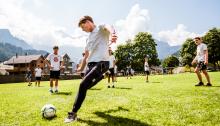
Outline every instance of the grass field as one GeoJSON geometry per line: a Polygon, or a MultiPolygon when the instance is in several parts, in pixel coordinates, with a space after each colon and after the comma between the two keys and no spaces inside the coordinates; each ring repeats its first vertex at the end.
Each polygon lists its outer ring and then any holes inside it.
{"type": "Polygon", "coordinates": [[[212,72],[210,75],[213,83],[213,87],[193,87],[198,82],[195,74],[164,75],[150,76],[150,83],[145,83],[143,76],[137,76],[127,80],[126,78],[121,77],[116,84],[116,88],[107,89],[105,84],[107,80],[104,80],[87,92],[87,97],[78,114],[81,120],[70,124],[64,124],[63,122],[68,111],[71,110],[79,84],[80,80],[76,80],[60,81],[60,94],[52,95],[48,92],[49,86],[49,82],[42,82],[42,87],[28,87],[26,83],[8,84],[0,84],[0,126],[47,126],[78,125],[76,126],[91,125],[97,126],[99,125],[108,126],[119,125],[124,126],[151,125],[161,126],[166,125],[183,126],[187,125],[198,126],[207,126],[220,125],[220,72],[212,72]],[[56,106],[57,110],[57,117],[51,120],[42,119],[40,111],[42,106],[47,103],[50,103],[56,106]]]}

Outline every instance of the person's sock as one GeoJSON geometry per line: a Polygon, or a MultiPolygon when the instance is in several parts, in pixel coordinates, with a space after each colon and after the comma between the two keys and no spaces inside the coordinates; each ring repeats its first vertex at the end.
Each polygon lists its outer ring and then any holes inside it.
{"type": "Polygon", "coordinates": [[[53,87],[50,87],[50,90],[53,90],[53,87]]]}
{"type": "Polygon", "coordinates": [[[58,90],[58,86],[55,86],[55,90],[58,90]]]}

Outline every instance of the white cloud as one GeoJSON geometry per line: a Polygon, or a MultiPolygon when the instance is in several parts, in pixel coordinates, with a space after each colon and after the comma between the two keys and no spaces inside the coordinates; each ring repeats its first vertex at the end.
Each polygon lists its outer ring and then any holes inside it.
{"type": "MultiPolygon", "coordinates": [[[[64,33],[66,32],[66,28],[59,26],[57,26],[50,22],[45,19],[36,16],[32,13],[27,10],[25,10],[24,6],[23,8],[24,0],[10,0],[4,1],[6,0],[0,0],[0,28],[5,28],[10,30],[11,31],[13,35],[25,40],[26,41],[34,47],[41,49],[45,47],[51,47],[54,45],[58,45],[62,46],[63,45],[80,47],[85,45],[85,37],[76,37],[73,39],[69,36],[63,36],[60,31],[64,33]]],[[[75,29],[73,35],[70,36],[80,36],[83,34],[77,29],[75,29]]],[[[38,2],[40,1],[35,0],[34,2],[37,6],[41,6],[43,5],[43,1],[38,2]]]]}
{"type": "Polygon", "coordinates": [[[135,35],[139,32],[145,32],[149,30],[149,24],[150,18],[149,13],[147,9],[141,9],[139,5],[140,4],[135,4],[131,9],[128,14],[126,18],[116,21],[115,26],[116,29],[118,34],[118,43],[116,44],[120,44],[124,42],[129,39],[133,39],[135,35]]]}
{"type": "Polygon", "coordinates": [[[183,44],[184,41],[188,38],[192,38],[197,36],[201,36],[200,35],[192,32],[187,31],[187,27],[186,26],[182,24],[178,24],[176,28],[172,30],[160,31],[158,34],[158,39],[162,41],[168,42],[169,45],[174,46],[183,44]]]}

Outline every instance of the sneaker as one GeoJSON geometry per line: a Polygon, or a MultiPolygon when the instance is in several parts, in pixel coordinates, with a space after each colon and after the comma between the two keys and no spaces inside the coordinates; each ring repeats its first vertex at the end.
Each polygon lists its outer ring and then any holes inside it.
{"type": "Polygon", "coordinates": [[[74,121],[77,121],[77,114],[72,112],[68,112],[68,117],[63,121],[66,123],[70,123],[74,121]]]}
{"type": "Polygon", "coordinates": [[[109,84],[107,87],[110,88],[109,84]]]}
{"type": "Polygon", "coordinates": [[[32,84],[33,83],[29,83],[28,86],[31,86],[32,84]]]}
{"type": "Polygon", "coordinates": [[[212,86],[212,84],[211,83],[207,83],[206,87],[207,86],[212,86]]]}
{"type": "Polygon", "coordinates": [[[53,90],[51,89],[48,91],[51,93],[53,93],[53,90]]]}
{"type": "Polygon", "coordinates": [[[55,90],[55,93],[58,93],[58,90],[55,90]]]}
{"type": "Polygon", "coordinates": [[[114,84],[112,87],[113,88],[115,88],[114,84]]]}
{"type": "Polygon", "coordinates": [[[199,83],[194,86],[204,86],[204,83],[203,82],[199,82],[199,83]]]}

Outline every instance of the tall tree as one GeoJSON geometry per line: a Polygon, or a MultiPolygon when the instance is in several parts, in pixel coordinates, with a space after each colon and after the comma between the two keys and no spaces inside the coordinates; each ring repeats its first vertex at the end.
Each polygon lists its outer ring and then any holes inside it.
{"type": "Polygon", "coordinates": [[[127,65],[131,65],[134,70],[139,71],[143,71],[144,61],[144,57],[148,56],[149,60],[149,65],[159,65],[160,63],[156,49],[156,44],[153,38],[152,39],[152,35],[146,32],[139,32],[135,37],[133,41],[131,40],[129,40],[125,42],[127,44],[123,45],[120,45],[118,46],[116,52],[115,50],[115,54],[117,61],[117,63],[119,70],[126,68],[127,65]]]}
{"type": "Polygon", "coordinates": [[[131,56],[133,56],[133,52],[132,48],[133,44],[132,43],[132,39],[131,41],[130,39],[126,41],[124,45],[119,45],[117,48],[117,50],[115,50],[116,64],[117,65],[119,70],[125,69],[126,67],[126,66],[130,65],[133,57],[131,56]]]}
{"type": "Polygon", "coordinates": [[[216,69],[216,65],[218,65],[219,67],[218,61],[220,61],[220,30],[216,28],[214,28],[210,30],[204,35],[206,36],[203,36],[203,40],[205,44],[206,43],[208,47],[209,58],[209,62],[213,64],[215,69],[216,69]]]}
{"type": "Polygon", "coordinates": [[[184,43],[181,48],[180,53],[182,59],[181,61],[182,65],[186,66],[186,65],[190,67],[192,66],[191,63],[194,58],[195,58],[196,54],[196,49],[197,47],[194,41],[192,40],[194,39],[189,39],[191,38],[187,39],[184,43]]]}
{"type": "Polygon", "coordinates": [[[137,34],[134,39],[134,48],[133,46],[134,53],[134,57],[133,61],[134,65],[138,65],[136,66],[136,70],[142,71],[143,70],[144,62],[144,57],[148,56],[148,62],[150,66],[152,65],[156,66],[160,65],[160,61],[159,61],[157,52],[156,47],[157,45],[151,34],[147,32],[141,32],[137,34]]]}
{"type": "Polygon", "coordinates": [[[163,67],[168,67],[168,68],[171,72],[172,75],[172,70],[175,69],[173,68],[179,66],[179,61],[177,57],[173,56],[167,56],[169,57],[165,58],[162,64],[163,67]]]}

